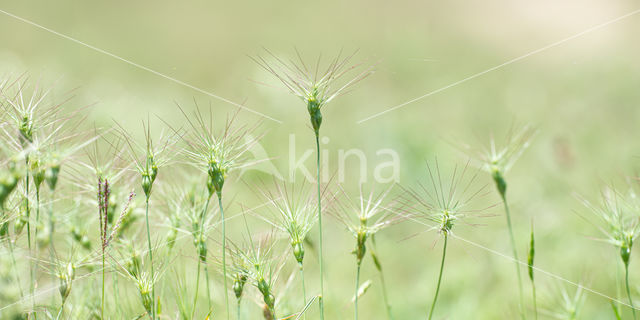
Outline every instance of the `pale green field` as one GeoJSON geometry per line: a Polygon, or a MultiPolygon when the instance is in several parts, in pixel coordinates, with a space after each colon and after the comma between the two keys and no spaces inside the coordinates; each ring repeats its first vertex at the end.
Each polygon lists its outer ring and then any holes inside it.
{"type": "MultiPolygon", "coordinates": [[[[424,162],[436,158],[448,168],[468,160],[455,146],[467,143],[477,148],[485,148],[493,135],[499,141],[512,126],[533,125],[538,131],[529,148],[506,176],[519,257],[525,262],[531,221],[536,229],[536,266],[545,272],[536,272],[539,319],[554,319],[549,313],[559,311],[557,295],[563,288],[573,295],[579,282],[593,292],[586,292],[577,319],[615,319],[607,296],[626,303],[622,278],[623,268],[615,247],[598,241],[600,221],[577,200],[576,193],[597,203],[601,187],[637,175],[640,145],[637,132],[640,121],[640,12],[635,1],[446,2],[374,1],[284,2],[104,2],[2,2],[0,16],[0,76],[16,76],[25,72],[48,85],[55,83],[51,99],[63,100],[73,88],[75,97],[63,107],[70,111],[87,106],[82,130],[119,124],[142,138],[142,121],[149,118],[158,132],[169,123],[178,127],[186,124],[176,104],[193,111],[195,99],[205,111],[211,106],[217,124],[237,109],[222,98],[244,105],[278,121],[241,110],[238,121],[249,125],[259,120],[265,157],[286,178],[290,168],[290,135],[294,134],[296,157],[315,147],[305,105],[282,89],[278,82],[249,58],[264,55],[263,46],[280,56],[295,58],[295,47],[311,62],[321,53],[330,58],[342,48],[347,52],[359,49],[354,61],[377,62],[376,72],[325,108],[321,135],[330,141],[322,146],[328,151],[328,173],[339,172],[339,150],[361,149],[368,160],[367,183],[372,186],[375,166],[388,159],[375,153],[382,149],[393,149],[400,157],[399,185],[410,188],[429,177],[424,162]],[[83,45],[8,15],[20,17],[87,44],[83,45]],[[424,97],[364,122],[359,121],[424,95],[424,97]]],[[[493,216],[477,221],[479,226],[456,225],[454,234],[475,244],[451,237],[435,319],[517,319],[518,290],[512,261],[499,254],[510,256],[511,249],[500,204],[486,212],[493,216]]],[[[424,319],[433,298],[441,254],[440,234],[412,221],[404,221],[381,231],[376,237],[395,319],[424,319]]],[[[325,217],[326,319],[352,319],[355,273],[354,242],[343,225],[327,213],[325,217]]],[[[225,186],[229,217],[265,203],[255,190],[271,183],[272,175],[251,169],[239,177],[233,174],[225,186]]],[[[196,260],[190,234],[175,246],[185,249],[178,255],[166,257],[162,301],[164,318],[176,318],[175,274],[186,275],[191,289],[196,260]]],[[[360,298],[360,319],[386,319],[376,270],[368,256],[363,265],[362,283],[371,278],[373,286],[360,298]]],[[[143,312],[134,286],[121,277],[118,291],[122,305],[116,306],[112,296],[107,298],[109,319],[131,319],[143,312]]],[[[275,288],[283,308],[292,312],[302,304],[297,281],[284,289],[288,274],[298,272],[290,255],[275,288]]],[[[89,295],[98,297],[99,274],[75,281],[68,304],[79,304],[89,295]]],[[[318,293],[317,253],[309,248],[305,262],[308,296],[318,293]]],[[[161,243],[166,233],[166,209],[159,203],[152,207],[153,242],[161,243]]],[[[224,319],[221,273],[214,263],[211,272],[216,319],[224,319]]],[[[344,188],[355,196],[361,167],[354,161],[347,161],[344,188]]],[[[257,290],[249,289],[243,313],[245,319],[260,319],[257,290]]],[[[0,319],[20,309],[14,297],[0,295],[0,319]]],[[[242,219],[229,221],[229,240],[241,241],[246,233],[242,219]]],[[[630,281],[633,296],[640,297],[640,273],[632,253],[630,281]]],[[[523,282],[528,318],[533,318],[530,285],[523,265],[523,282]]],[[[213,230],[209,244],[213,261],[220,258],[219,230],[213,230]]],[[[138,220],[131,235],[145,248],[144,218],[138,220]]],[[[269,226],[250,215],[249,224],[256,233],[270,231],[269,226]]],[[[161,176],[159,189],[173,189],[181,180],[161,176]]],[[[59,300],[56,289],[43,294],[39,303],[46,305],[59,300]]],[[[94,207],[83,213],[92,229],[98,228],[94,207]]],[[[204,319],[206,299],[202,284],[197,318],[204,319]]],[[[315,303],[308,312],[307,319],[320,319],[315,303]]],[[[483,173],[479,178],[493,191],[491,176],[483,173]]],[[[305,167],[315,174],[315,159],[310,155],[305,167]]],[[[500,198],[495,191],[484,201],[499,204],[500,198]]],[[[622,319],[633,319],[629,308],[622,308],[622,319]]],[[[26,269],[28,257],[20,255],[18,263],[26,269]]],[[[62,181],[72,181],[72,175],[63,171],[62,181]]],[[[309,237],[315,242],[318,234],[315,227],[309,237]]],[[[60,233],[55,240],[64,243],[66,235],[60,233]]],[[[15,285],[2,283],[1,292],[15,285]]],[[[29,275],[23,272],[23,288],[29,275]]]]}

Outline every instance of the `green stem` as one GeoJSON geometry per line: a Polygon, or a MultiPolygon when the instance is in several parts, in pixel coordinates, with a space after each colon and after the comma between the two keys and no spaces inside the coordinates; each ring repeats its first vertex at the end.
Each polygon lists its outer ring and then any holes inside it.
{"type": "Polygon", "coordinates": [[[359,283],[361,266],[361,262],[358,262],[357,265],[356,279],[355,292],[354,302],[355,310],[355,320],[358,320],[358,300],[359,296],[358,292],[359,288],[359,283]]]}
{"type": "Polygon", "coordinates": [[[58,320],[62,314],[64,309],[64,304],[65,306],[66,299],[63,299],[62,304],[61,302],[61,306],[58,313],[56,317],[56,320],[58,320]]]}
{"type": "Polygon", "coordinates": [[[324,320],[324,296],[323,265],[323,237],[321,203],[320,163],[320,153],[319,134],[316,130],[315,138],[316,142],[317,166],[317,184],[318,206],[318,215],[319,237],[319,258],[320,280],[320,294],[319,298],[320,314],[320,319],[324,320]]]}
{"type": "MultiPolygon", "coordinates": [[[[49,219],[49,245],[50,257],[51,261],[56,261],[57,253],[56,255],[54,246],[53,237],[54,232],[53,211],[53,204],[55,197],[54,189],[52,189],[51,192],[51,202],[49,205],[49,215],[48,213],[49,219]]],[[[56,276],[52,273],[52,281],[56,282],[55,281],[56,276]]],[[[55,302],[55,295],[52,295],[52,303],[55,302]]]]}
{"type": "Polygon", "coordinates": [[[209,274],[208,270],[208,266],[205,262],[204,267],[205,276],[206,284],[207,295],[208,305],[208,311],[207,313],[211,312],[212,308],[211,302],[210,287],[209,274]]]}
{"type": "Polygon", "coordinates": [[[625,278],[626,290],[630,306],[632,310],[634,320],[636,319],[635,307],[634,306],[630,291],[629,281],[629,277],[628,264],[625,264],[625,278]]]}
{"type": "Polygon", "coordinates": [[[101,307],[101,319],[104,319],[105,303],[105,250],[104,245],[100,244],[102,245],[102,288],[101,307]]]}
{"type": "Polygon", "coordinates": [[[536,320],[538,319],[537,302],[536,291],[536,287],[534,282],[532,280],[532,291],[533,299],[534,315],[536,320]]]}
{"type": "Polygon", "coordinates": [[[506,196],[502,195],[503,202],[505,210],[508,228],[512,251],[515,261],[514,260],[518,282],[519,294],[519,308],[522,319],[525,319],[525,316],[523,308],[524,305],[523,300],[523,292],[522,283],[519,264],[520,262],[518,258],[515,240],[512,227],[509,207],[507,203],[506,196]]]}
{"type": "MultiPolygon", "coordinates": [[[[305,278],[304,276],[303,265],[301,262],[299,265],[301,280],[303,296],[304,302],[303,307],[306,306],[307,301],[306,296],[305,278]]],[[[303,315],[302,319],[306,319],[306,315],[303,315]]]]}
{"type": "Polygon", "coordinates": [[[237,302],[237,320],[240,320],[241,318],[241,299],[238,299],[237,302]]]}
{"type": "MultiPolygon", "coordinates": [[[[35,245],[34,254],[35,256],[32,258],[37,259],[38,257],[38,228],[39,224],[40,202],[40,195],[39,188],[40,187],[36,186],[36,221],[34,231],[34,247],[35,245]]],[[[34,282],[34,289],[37,284],[38,264],[34,263],[32,266],[32,270],[34,282]]],[[[36,320],[37,318],[37,313],[33,313],[36,320]]],[[[35,297],[34,300],[35,302],[35,297]]],[[[34,309],[35,311],[35,306],[34,309]]]]}
{"type": "Polygon", "coordinates": [[[145,206],[145,210],[146,228],[147,234],[148,248],[151,270],[151,276],[152,298],[152,319],[155,320],[156,318],[156,314],[155,291],[155,284],[153,258],[151,241],[150,237],[149,216],[149,197],[146,197],[145,206]]]}
{"type": "Polygon", "coordinates": [[[49,225],[50,229],[49,240],[49,244],[51,249],[52,255],[56,252],[55,251],[53,240],[54,229],[53,210],[53,203],[55,199],[55,194],[53,189],[51,192],[51,202],[49,206],[49,225]]]}
{"type": "MultiPolygon", "coordinates": [[[[620,316],[618,308],[617,303],[616,303],[612,300],[611,299],[610,304],[611,306],[616,320],[621,320],[621,316],[620,316]]],[[[572,315],[571,320],[575,319],[575,318],[572,313],[572,315]]]]}
{"type": "MultiPolygon", "coordinates": [[[[196,289],[194,294],[194,298],[192,307],[191,318],[194,318],[197,300],[199,287],[199,279],[201,263],[201,257],[200,259],[198,248],[196,248],[197,258],[198,262],[197,264],[196,285],[196,289]]],[[[207,212],[210,201],[210,195],[206,201],[205,206],[201,213],[200,218],[200,229],[199,234],[197,239],[199,242],[203,235],[204,231],[204,217],[206,212],[207,212]]]]}
{"type": "Polygon", "coordinates": [[[197,272],[196,277],[196,285],[195,289],[193,302],[192,306],[191,319],[194,319],[195,312],[198,294],[199,288],[200,265],[201,264],[200,259],[198,256],[197,272]]]}
{"type": "MultiPolygon", "coordinates": [[[[30,256],[32,255],[31,244],[30,219],[29,196],[29,156],[28,152],[25,156],[26,171],[25,182],[25,210],[27,218],[27,234],[29,254],[30,256]]],[[[37,315],[35,313],[35,300],[34,295],[35,287],[34,283],[33,264],[33,259],[30,259],[30,291],[34,315],[37,319],[37,315]]]]}
{"type": "Polygon", "coordinates": [[[230,319],[229,305],[228,300],[227,279],[226,256],[226,230],[225,228],[226,224],[223,207],[221,199],[222,197],[221,192],[218,192],[218,202],[221,215],[222,231],[222,259],[224,291],[225,302],[227,319],[230,319]]]}
{"type": "Polygon", "coordinates": [[[444,234],[444,241],[442,258],[440,268],[437,285],[435,294],[431,307],[428,320],[431,320],[433,315],[440,288],[443,273],[443,269],[446,255],[446,251],[448,238],[448,234],[446,231],[444,234]]]}

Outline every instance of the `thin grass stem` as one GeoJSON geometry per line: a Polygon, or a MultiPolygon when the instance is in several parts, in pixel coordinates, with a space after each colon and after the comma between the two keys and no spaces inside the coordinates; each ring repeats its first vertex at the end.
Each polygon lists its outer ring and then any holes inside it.
{"type": "Polygon", "coordinates": [[[628,264],[625,264],[625,278],[626,292],[628,297],[630,308],[631,308],[634,320],[636,319],[636,314],[635,309],[631,295],[630,291],[629,280],[629,275],[628,264]]]}
{"type": "MultiPolygon", "coordinates": [[[[196,282],[196,289],[194,293],[194,298],[192,307],[191,318],[193,319],[194,318],[197,301],[198,294],[199,288],[199,280],[201,263],[201,259],[199,255],[198,255],[197,259],[198,261],[197,265],[196,282]]],[[[210,201],[210,197],[208,197],[206,201],[205,206],[201,213],[200,218],[200,229],[198,237],[200,237],[198,239],[202,238],[202,236],[204,232],[204,216],[208,209],[208,208],[210,201]]]]}
{"type": "MultiPolygon", "coordinates": [[[[27,220],[27,235],[29,254],[31,257],[32,253],[31,244],[30,219],[29,196],[29,172],[29,157],[28,152],[25,156],[26,171],[25,182],[25,209],[27,220]]],[[[37,314],[35,312],[35,300],[34,295],[35,287],[34,280],[33,263],[33,259],[30,259],[30,291],[32,303],[33,313],[34,311],[34,317],[37,318],[37,314]]]]}
{"type": "Polygon", "coordinates": [[[320,319],[324,320],[324,285],[323,280],[324,276],[323,269],[323,237],[321,203],[320,161],[320,152],[319,135],[316,131],[315,138],[316,141],[317,179],[318,210],[319,239],[319,254],[320,288],[319,304],[320,308],[320,319]]]}
{"type": "MultiPolygon", "coordinates": [[[[299,265],[302,288],[303,298],[304,303],[306,306],[307,301],[306,296],[306,292],[305,281],[303,265],[301,262],[299,265]]],[[[305,319],[307,315],[303,315],[303,319],[305,319]]]]}
{"type": "Polygon", "coordinates": [[[438,279],[435,295],[433,300],[429,314],[429,318],[427,319],[431,320],[433,315],[439,292],[443,273],[443,269],[446,255],[446,251],[448,239],[448,234],[446,231],[444,234],[444,238],[443,251],[439,274],[438,279]]]}
{"type": "Polygon", "coordinates": [[[201,264],[199,256],[198,258],[197,270],[196,277],[196,285],[194,293],[194,297],[192,307],[191,315],[191,319],[194,319],[199,289],[199,280],[201,264]]]}
{"type": "Polygon", "coordinates": [[[532,295],[534,312],[534,316],[536,320],[538,319],[537,300],[536,291],[536,287],[534,282],[532,280],[532,295]]]}
{"type": "MultiPolygon", "coordinates": [[[[55,192],[53,188],[51,191],[51,202],[49,205],[48,215],[49,223],[49,246],[50,257],[51,261],[55,261],[56,255],[55,251],[53,235],[54,233],[53,210],[53,204],[55,197],[55,192]]],[[[52,295],[52,303],[56,302],[55,301],[55,297],[56,296],[52,295]]],[[[52,280],[55,281],[56,276],[52,273],[52,280]]]]}
{"type": "Polygon", "coordinates": [[[104,245],[101,244],[102,248],[102,287],[101,308],[101,319],[104,319],[105,303],[105,249],[104,245]]]}
{"type": "MultiPolygon", "coordinates": [[[[39,223],[40,203],[40,194],[39,189],[36,185],[36,222],[34,230],[34,255],[31,259],[37,259],[39,251],[38,250],[38,227],[39,223]]],[[[38,264],[33,262],[32,268],[34,283],[34,289],[37,284],[38,264]]],[[[34,307],[34,316],[37,320],[37,313],[35,313],[35,304],[34,307]]]]}
{"type": "Polygon", "coordinates": [[[240,320],[241,318],[241,301],[243,300],[239,299],[237,301],[237,320],[240,320]]]}
{"type": "Polygon", "coordinates": [[[63,300],[60,307],[59,311],[56,317],[56,320],[59,320],[61,315],[63,314],[64,307],[65,305],[66,299],[63,299],[63,300]]]}
{"type": "Polygon", "coordinates": [[[360,276],[361,264],[359,261],[357,264],[356,280],[355,289],[354,305],[355,309],[355,320],[358,320],[358,312],[359,288],[359,282],[360,276]]]}
{"type": "Polygon", "coordinates": [[[156,318],[155,286],[154,269],[152,249],[151,241],[150,237],[149,216],[149,197],[146,197],[145,206],[145,214],[148,248],[150,262],[151,274],[152,304],[152,319],[155,320],[156,318]]]}
{"type": "Polygon", "coordinates": [[[225,304],[226,310],[227,319],[230,319],[229,305],[228,300],[227,279],[226,256],[226,227],[225,229],[226,224],[223,207],[222,202],[222,194],[218,191],[218,202],[221,215],[222,229],[222,258],[223,276],[225,304]]]}
{"type": "Polygon", "coordinates": [[[208,267],[208,266],[205,262],[204,267],[205,276],[206,284],[207,295],[208,305],[208,312],[209,314],[212,310],[211,300],[210,287],[209,274],[208,267]]]}
{"type": "Polygon", "coordinates": [[[510,213],[509,207],[505,196],[502,194],[502,199],[503,201],[509,234],[512,249],[512,253],[515,260],[514,262],[515,264],[517,277],[518,281],[519,297],[519,308],[520,314],[522,319],[525,319],[525,315],[523,309],[524,304],[523,301],[523,292],[519,261],[517,253],[516,244],[513,232],[510,213]]]}

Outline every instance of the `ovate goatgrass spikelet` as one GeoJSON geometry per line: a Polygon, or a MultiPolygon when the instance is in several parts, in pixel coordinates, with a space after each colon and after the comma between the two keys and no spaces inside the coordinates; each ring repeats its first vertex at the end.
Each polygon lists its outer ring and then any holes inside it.
{"type": "Polygon", "coordinates": [[[356,55],[357,50],[349,55],[343,56],[341,51],[335,58],[329,60],[326,66],[322,66],[321,56],[319,56],[316,63],[309,68],[297,51],[297,61],[282,59],[265,49],[268,56],[268,60],[260,56],[252,58],[256,63],[279,80],[290,93],[300,98],[305,105],[310,118],[310,122],[315,134],[316,145],[318,214],[319,236],[320,293],[319,301],[320,307],[320,318],[324,320],[324,306],[323,297],[324,291],[323,268],[323,240],[320,180],[320,154],[319,131],[323,120],[322,111],[323,107],[337,97],[347,92],[357,83],[373,73],[374,66],[367,66],[361,69],[359,64],[352,65],[351,60],[356,55]]]}
{"type": "Polygon", "coordinates": [[[461,169],[455,166],[448,181],[446,176],[442,175],[437,158],[433,169],[427,162],[428,180],[427,185],[419,183],[418,189],[404,189],[406,194],[402,200],[408,215],[413,219],[424,219],[428,225],[432,225],[431,230],[436,230],[442,235],[444,240],[442,256],[435,294],[429,312],[428,318],[432,319],[440,289],[444,268],[448,239],[454,226],[459,223],[463,223],[473,216],[479,216],[484,211],[493,206],[474,208],[474,201],[487,195],[486,185],[478,186],[477,180],[478,172],[472,173],[468,178],[469,162],[461,169]]]}
{"type": "Polygon", "coordinates": [[[307,303],[303,264],[305,253],[305,249],[304,245],[307,240],[307,236],[316,220],[317,204],[314,200],[314,196],[303,182],[301,187],[288,186],[284,183],[281,184],[275,183],[275,191],[263,191],[264,196],[268,199],[275,214],[276,222],[266,220],[276,228],[286,233],[288,236],[293,255],[299,267],[303,296],[303,306],[307,303]]]}
{"type": "MultiPolygon", "coordinates": [[[[150,123],[143,124],[145,139],[145,146],[138,146],[122,126],[120,128],[126,142],[129,147],[131,156],[135,163],[135,167],[140,175],[142,189],[145,195],[145,219],[147,235],[148,252],[150,263],[150,278],[155,280],[153,257],[149,221],[149,202],[153,185],[159,173],[159,168],[167,162],[167,158],[163,156],[176,141],[175,137],[170,137],[159,145],[154,145],[151,135],[150,123]],[[142,149],[142,153],[137,151],[142,149]]],[[[155,298],[155,287],[152,285],[155,281],[151,283],[151,319],[155,320],[157,316],[155,298]]]]}
{"type": "MultiPolygon", "coordinates": [[[[346,192],[342,190],[344,201],[337,201],[337,208],[336,217],[343,222],[356,241],[355,249],[351,252],[356,256],[356,281],[354,297],[354,318],[358,320],[358,302],[361,289],[359,280],[361,265],[366,253],[368,241],[378,232],[383,229],[398,221],[401,216],[394,214],[386,202],[388,195],[392,188],[390,187],[377,194],[373,189],[367,196],[364,192],[361,184],[359,198],[355,200],[351,199],[346,192]]],[[[376,257],[376,264],[379,265],[379,261],[376,257]]]]}
{"type": "Polygon", "coordinates": [[[511,168],[522,154],[529,146],[532,139],[536,132],[535,128],[527,126],[518,131],[512,128],[505,139],[503,147],[497,147],[494,138],[491,139],[489,148],[473,155],[469,146],[463,146],[463,149],[473,157],[476,157],[476,161],[478,166],[491,175],[504,205],[505,213],[516,271],[518,283],[519,295],[519,307],[521,319],[525,318],[524,302],[523,297],[522,281],[520,273],[520,262],[518,258],[516,242],[514,237],[510,212],[506,196],[507,186],[505,175],[511,168]]]}
{"type": "Polygon", "coordinates": [[[55,319],[58,320],[63,316],[66,303],[70,295],[76,276],[76,269],[81,265],[81,261],[75,258],[74,252],[72,249],[71,256],[68,261],[61,260],[56,257],[52,260],[53,268],[52,273],[58,280],[59,285],[58,289],[61,299],[61,303],[55,319]]]}
{"type": "Polygon", "coordinates": [[[243,252],[239,252],[244,260],[246,265],[251,267],[249,270],[249,278],[252,284],[257,288],[261,295],[264,303],[263,315],[265,320],[278,319],[276,315],[276,298],[274,290],[274,286],[281,268],[281,264],[280,260],[274,257],[274,247],[275,245],[273,233],[269,233],[262,236],[256,242],[253,238],[252,234],[249,230],[247,225],[247,250],[243,252]]]}
{"type": "Polygon", "coordinates": [[[195,313],[199,290],[201,264],[204,264],[205,268],[207,297],[211,304],[208,276],[207,258],[208,254],[207,239],[205,231],[210,229],[211,223],[214,217],[207,214],[208,206],[210,195],[208,191],[204,192],[198,192],[204,188],[199,188],[199,184],[192,184],[183,189],[176,195],[171,197],[170,207],[178,213],[181,221],[185,221],[190,228],[187,232],[191,234],[198,261],[197,266],[195,289],[191,311],[191,318],[195,317],[195,313]]]}
{"type": "Polygon", "coordinates": [[[207,209],[211,197],[216,193],[221,217],[222,235],[222,261],[225,304],[227,319],[230,319],[228,297],[226,263],[226,224],[222,200],[222,190],[228,174],[233,171],[251,164],[246,159],[247,154],[253,145],[257,143],[258,139],[250,139],[250,134],[257,128],[258,124],[251,126],[236,126],[235,122],[239,113],[239,110],[227,119],[225,126],[220,132],[216,133],[213,128],[213,114],[210,107],[208,119],[204,117],[197,104],[191,118],[185,111],[179,107],[191,128],[190,133],[184,136],[184,141],[188,144],[187,156],[192,159],[194,166],[207,171],[207,181],[206,185],[209,192],[205,208],[202,213],[202,220],[207,209]]]}
{"type": "MultiPolygon", "coordinates": [[[[27,235],[30,254],[34,255],[32,251],[30,211],[29,200],[29,178],[32,167],[30,160],[30,154],[35,150],[41,150],[42,146],[46,145],[52,134],[41,134],[46,131],[55,132],[61,126],[59,121],[55,120],[62,104],[51,103],[47,101],[51,88],[43,89],[39,82],[32,84],[29,78],[23,74],[15,79],[3,81],[0,91],[0,105],[4,114],[8,115],[13,125],[13,130],[2,127],[3,140],[10,146],[22,154],[26,164],[25,187],[25,200],[27,235]]],[[[32,261],[30,268],[30,292],[33,297],[35,288],[36,266],[32,261]]],[[[32,306],[34,310],[34,316],[38,317],[35,311],[35,298],[32,299],[32,306]]],[[[45,169],[40,164],[37,169],[45,169]]],[[[39,200],[37,210],[39,214],[39,200]]],[[[39,191],[36,197],[39,198],[39,191]]]]}
{"type": "Polygon", "coordinates": [[[633,301],[630,290],[629,279],[629,267],[633,244],[635,239],[640,235],[640,200],[631,185],[626,192],[620,191],[611,186],[603,189],[601,193],[601,200],[600,204],[593,204],[586,199],[582,199],[583,205],[599,217],[601,225],[597,225],[597,227],[605,237],[601,240],[612,244],[618,251],[624,266],[625,272],[625,287],[629,303],[634,319],[636,319],[636,314],[633,301]]]}
{"type": "Polygon", "coordinates": [[[141,304],[149,318],[153,317],[155,311],[155,316],[160,317],[160,302],[155,300],[153,296],[153,289],[163,273],[162,270],[157,270],[155,276],[151,276],[148,272],[145,271],[144,261],[141,257],[140,252],[136,247],[134,241],[128,241],[124,243],[127,252],[124,265],[119,265],[120,272],[134,284],[138,290],[140,301],[141,304]]]}
{"type": "Polygon", "coordinates": [[[243,295],[245,292],[245,287],[249,278],[253,266],[249,265],[249,261],[245,259],[244,252],[247,252],[247,248],[236,246],[233,243],[229,249],[232,260],[231,271],[232,288],[236,297],[237,309],[237,314],[236,319],[241,320],[241,306],[243,295]]]}

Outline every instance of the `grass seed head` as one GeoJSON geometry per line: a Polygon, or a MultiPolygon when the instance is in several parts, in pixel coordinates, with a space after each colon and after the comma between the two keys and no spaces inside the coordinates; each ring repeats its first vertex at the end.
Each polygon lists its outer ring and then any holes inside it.
{"type": "Polygon", "coordinates": [[[196,185],[191,185],[190,187],[182,190],[176,195],[170,203],[171,210],[175,213],[175,217],[169,218],[177,221],[172,223],[180,224],[180,219],[185,219],[191,228],[189,231],[193,238],[193,244],[196,251],[201,262],[206,262],[208,252],[207,243],[207,238],[203,231],[211,221],[212,215],[206,215],[205,210],[207,199],[196,191],[198,189],[196,185]]]}
{"type": "Polygon", "coordinates": [[[640,217],[638,209],[640,206],[640,201],[631,185],[626,193],[617,190],[611,186],[604,188],[601,194],[601,201],[599,205],[593,204],[586,199],[582,199],[583,205],[599,217],[605,227],[598,226],[601,232],[606,238],[602,239],[618,248],[620,256],[625,266],[628,267],[632,251],[632,247],[635,239],[640,235],[640,217]]]}
{"type": "Polygon", "coordinates": [[[75,278],[75,274],[76,266],[70,261],[66,266],[66,267],[58,271],[57,277],[59,278],[60,283],[59,290],[61,297],[62,301],[66,300],[71,292],[72,284],[75,278]]]}
{"type": "Polygon", "coordinates": [[[491,175],[494,181],[499,194],[504,198],[506,196],[507,186],[504,176],[511,168],[522,154],[530,145],[531,141],[536,134],[536,130],[532,127],[527,125],[518,130],[513,128],[509,131],[505,139],[502,147],[497,147],[496,142],[492,137],[488,148],[480,151],[475,151],[468,145],[461,146],[462,150],[474,159],[474,164],[491,175]]]}
{"type": "Polygon", "coordinates": [[[243,247],[239,247],[232,243],[228,250],[232,261],[231,266],[231,278],[233,282],[233,286],[232,286],[235,296],[238,301],[242,298],[246,284],[249,279],[251,271],[253,267],[249,261],[246,257],[246,253],[247,249],[243,247]]]}
{"type": "MultiPolygon", "coordinates": [[[[153,288],[160,278],[163,272],[162,270],[156,272],[153,277],[143,269],[145,269],[144,262],[139,251],[135,247],[135,242],[129,241],[125,243],[129,254],[127,261],[124,266],[121,266],[121,273],[134,283],[138,291],[141,303],[148,315],[152,314],[154,300],[152,293],[153,288]]],[[[163,269],[162,265],[159,269],[163,269]]]]}
{"type": "Polygon", "coordinates": [[[308,234],[316,221],[317,213],[317,202],[314,195],[309,187],[303,184],[297,189],[284,183],[281,184],[275,183],[275,191],[262,191],[263,195],[269,202],[276,218],[276,222],[267,221],[287,234],[295,258],[299,265],[302,265],[305,253],[304,244],[308,234]]]}
{"type": "Polygon", "coordinates": [[[258,139],[251,138],[251,133],[257,128],[258,124],[251,126],[237,126],[236,122],[239,110],[227,119],[223,129],[219,132],[214,132],[213,125],[213,114],[210,108],[208,120],[197,105],[191,117],[183,109],[179,107],[191,127],[190,134],[180,135],[188,146],[186,154],[197,166],[206,170],[207,176],[206,184],[210,197],[215,193],[220,197],[228,174],[233,170],[247,166],[251,164],[247,160],[248,151],[257,143],[258,139]]]}
{"type": "Polygon", "coordinates": [[[437,158],[433,167],[427,163],[427,168],[429,179],[427,185],[419,183],[419,187],[414,190],[403,188],[405,192],[402,203],[409,217],[423,218],[430,222],[436,224],[430,229],[436,229],[442,234],[446,235],[451,232],[455,224],[477,215],[495,205],[491,205],[486,207],[474,208],[476,201],[487,195],[486,185],[479,185],[477,181],[478,171],[469,172],[469,161],[460,169],[456,164],[448,180],[441,172],[437,158]]]}
{"type": "Polygon", "coordinates": [[[11,119],[17,132],[17,135],[6,135],[7,140],[15,146],[20,148],[28,153],[33,144],[43,144],[48,138],[43,133],[48,131],[53,132],[57,131],[62,122],[68,121],[63,118],[57,118],[62,106],[69,98],[61,103],[51,102],[49,96],[53,87],[44,88],[39,81],[33,81],[23,74],[23,75],[11,80],[6,81],[0,90],[0,98],[2,102],[0,106],[5,114],[11,119]]]}
{"type": "Polygon", "coordinates": [[[32,176],[37,193],[45,179],[46,169],[44,157],[41,153],[38,152],[30,157],[30,173],[32,176]]]}
{"type": "Polygon", "coordinates": [[[353,252],[356,257],[358,265],[361,263],[366,253],[366,244],[368,239],[379,231],[400,220],[401,216],[396,215],[387,202],[387,198],[392,188],[390,187],[377,194],[373,189],[368,195],[364,193],[362,184],[360,190],[359,199],[355,200],[350,198],[346,192],[341,188],[343,201],[336,201],[335,215],[347,228],[356,240],[356,247],[353,252]]]}
{"type": "Polygon", "coordinates": [[[248,279],[248,273],[242,272],[236,272],[233,277],[233,283],[232,287],[237,300],[241,300],[244,289],[244,285],[245,286],[248,279]]]}
{"type": "Polygon", "coordinates": [[[145,141],[145,145],[140,145],[133,139],[131,134],[126,131],[121,125],[117,124],[123,140],[125,141],[131,158],[135,164],[135,168],[141,176],[141,186],[147,200],[150,197],[153,185],[158,175],[159,167],[166,165],[169,161],[169,157],[165,156],[171,150],[178,140],[178,132],[172,135],[166,136],[162,132],[159,140],[163,142],[159,145],[155,144],[151,135],[150,122],[143,122],[145,141]]]}
{"type": "Polygon", "coordinates": [[[275,308],[276,300],[273,289],[280,267],[276,265],[278,260],[273,257],[273,252],[275,244],[273,232],[261,237],[256,245],[253,240],[251,233],[247,226],[247,231],[249,239],[249,243],[246,247],[246,251],[237,250],[236,253],[240,255],[239,258],[244,260],[243,264],[248,266],[248,277],[261,294],[263,301],[269,310],[270,315],[275,315],[275,308]]]}
{"type": "Polygon", "coordinates": [[[152,292],[153,284],[153,279],[150,279],[146,272],[142,272],[137,276],[136,275],[135,280],[140,296],[142,305],[148,314],[152,314],[153,302],[152,292]]]}
{"type": "Polygon", "coordinates": [[[278,79],[290,93],[300,98],[307,105],[307,109],[314,132],[318,135],[322,120],[321,108],[337,97],[347,92],[357,83],[372,74],[375,66],[368,66],[361,68],[362,64],[351,64],[353,57],[357,54],[357,50],[351,54],[344,56],[342,51],[326,63],[322,63],[322,56],[319,56],[315,65],[311,65],[309,69],[297,50],[297,60],[284,60],[265,49],[268,58],[258,56],[252,59],[261,67],[278,79]]]}

